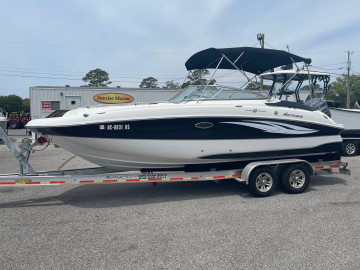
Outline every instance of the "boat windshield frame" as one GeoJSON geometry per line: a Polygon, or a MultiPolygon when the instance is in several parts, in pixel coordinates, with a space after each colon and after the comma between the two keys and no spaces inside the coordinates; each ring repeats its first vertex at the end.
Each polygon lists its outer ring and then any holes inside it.
{"type": "Polygon", "coordinates": [[[330,87],[330,74],[322,73],[315,71],[309,71],[301,73],[303,69],[301,70],[290,70],[294,73],[280,72],[273,72],[273,77],[271,78],[272,73],[265,73],[260,75],[263,79],[268,80],[273,80],[269,93],[270,96],[278,96],[279,99],[290,95],[294,95],[296,101],[301,102],[300,96],[299,92],[303,90],[301,87],[305,81],[309,81],[309,87],[310,95],[314,96],[320,93],[322,93],[325,97],[330,87]],[[294,90],[290,90],[288,88],[292,82],[297,82],[294,90]],[[320,88],[314,87],[318,84],[320,88]],[[322,89],[321,87],[321,83],[323,84],[322,89]]]}
{"type": "Polygon", "coordinates": [[[269,96],[258,92],[253,90],[241,89],[227,86],[217,85],[190,85],[171,99],[170,102],[175,103],[186,103],[192,101],[196,101],[221,100],[265,100],[269,99],[269,96]]]}

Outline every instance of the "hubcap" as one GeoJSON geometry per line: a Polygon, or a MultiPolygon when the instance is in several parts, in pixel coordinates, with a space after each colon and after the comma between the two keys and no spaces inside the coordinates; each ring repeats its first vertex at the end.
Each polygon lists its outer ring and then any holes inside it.
{"type": "Polygon", "coordinates": [[[273,179],[271,175],[267,173],[261,173],[256,179],[256,187],[259,191],[264,192],[266,192],[270,190],[273,184],[273,179]]]}
{"type": "Polygon", "coordinates": [[[301,188],[304,184],[306,179],[304,172],[301,170],[295,170],[290,174],[290,178],[289,181],[290,185],[294,188],[301,188]]]}
{"type": "Polygon", "coordinates": [[[355,153],[356,149],[355,145],[352,143],[348,143],[346,146],[346,153],[349,154],[350,154],[350,155],[355,153]]]}

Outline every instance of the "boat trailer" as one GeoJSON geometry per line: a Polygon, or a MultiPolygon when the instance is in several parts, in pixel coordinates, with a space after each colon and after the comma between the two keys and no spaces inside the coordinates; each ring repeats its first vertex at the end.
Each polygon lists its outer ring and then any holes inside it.
{"type": "Polygon", "coordinates": [[[37,172],[32,168],[28,161],[33,148],[38,145],[49,144],[46,139],[41,137],[33,143],[29,138],[23,139],[18,148],[10,139],[0,127],[0,137],[17,159],[19,163],[19,174],[0,174],[0,186],[29,185],[52,185],[75,184],[98,184],[121,183],[141,183],[146,182],[155,184],[162,182],[216,181],[227,180],[233,179],[241,183],[245,183],[249,186],[249,190],[254,196],[261,197],[270,195],[276,188],[279,181],[288,193],[302,193],[307,189],[311,175],[327,175],[335,173],[346,174],[350,174],[347,163],[339,160],[310,163],[305,160],[295,158],[265,161],[257,161],[247,164],[244,168],[229,170],[212,170],[204,172],[171,172],[167,171],[163,172],[121,172],[111,169],[103,167],[88,168],[84,169],[37,172]]]}

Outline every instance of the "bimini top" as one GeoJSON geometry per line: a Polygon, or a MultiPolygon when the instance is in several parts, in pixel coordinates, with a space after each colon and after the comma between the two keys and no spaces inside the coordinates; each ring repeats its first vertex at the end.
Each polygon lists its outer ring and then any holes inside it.
{"type": "MultiPolygon", "coordinates": [[[[258,75],[268,70],[281,66],[290,64],[294,62],[304,62],[307,64],[311,64],[311,59],[307,58],[303,58],[293,54],[284,51],[278,50],[267,49],[247,47],[239,47],[235,48],[220,48],[222,49],[211,48],[198,52],[190,57],[185,64],[187,70],[202,69],[212,69],[216,68],[223,55],[230,60],[238,69],[258,75]]],[[[218,68],[221,69],[236,69],[227,59],[223,59],[218,68]]]]}

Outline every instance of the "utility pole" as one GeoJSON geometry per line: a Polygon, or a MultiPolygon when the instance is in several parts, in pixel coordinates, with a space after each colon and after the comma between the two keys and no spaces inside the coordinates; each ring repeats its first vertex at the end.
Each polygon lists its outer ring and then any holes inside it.
{"type": "MultiPolygon", "coordinates": [[[[264,49],[264,34],[259,33],[258,35],[257,33],[257,40],[260,41],[261,48],[264,49]]],[[[263,78],[260,78],[260,91],[264,90],[263,89],[263,78]]]]}
{"type": "Polygon", "coordinates": [[[351,63],[350,56],[351,52],[349,51],[347,51],[348,55],[348,59],[347,66],[348,64],[347,71],[347,81],[346,85],[347,87],[347,91],[346,108],[349,109],[350,107],[350,75],[351,63]]]}

